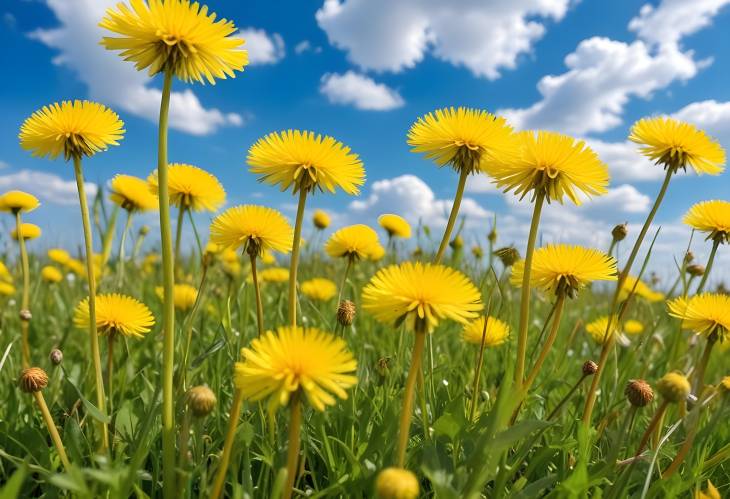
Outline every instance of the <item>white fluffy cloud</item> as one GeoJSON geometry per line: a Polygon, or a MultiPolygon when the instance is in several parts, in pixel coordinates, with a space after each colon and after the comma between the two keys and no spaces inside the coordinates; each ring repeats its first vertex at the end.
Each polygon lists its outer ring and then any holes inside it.
{"type": "Polygon", "coordinates": [[[398,92],[381,83],[376,82],[368,77],[348,70],[345,74],[327,73],[321,78],[320,92],[332,103],[336,104],[351,105],[358,109],[364,110],[385,111],[404,106],[404,101],[398,92]]]}
{"type": "MultiPolygon", "coordinates": [[[[161,91],[148,85],[150,80],[146,73],[137,71],[132,63],[124,61],[115,53],[106,50],[98,42],[107,34],[98,25],[107,7],[114,5],[116,0],[47,0],[47,4],[60,22],[60,26],[52,29],[41,29],[31,33],[32,37],[59,51],[53,62],[67,67],[78,74],[79,78],[88,86],[90,97],[120,110],[124,110],[154,122],[158,119],[161,91]]],[[[222,126],[240,126],[243,122],[242,116],[235,113],[225,113],[218,109],[204,107],[198,98],[189,88],[181,92],[172,92],[170,108],[170,127],[195,135],[204,135],[212,133],[222,126]]]]}
{"type": "Polygon", "coordinates": [[[346,51],[350,60],[363,69],[397,71],[413,67],[428,54],[457,66],[464,66],[477,76],[498,79],[501,70],[515,68],[519,55],[529,52],[533,43],[544,35],[546,19],[557,21],[563,18],[570,4],[570,0],[503,0],[488,2],[473,0],[454,0],[447,2],[439,0],[326,0],[316,14],[316,19],[333,45],[346,51]]]}
{"type": "Polygon", "coordinates": [[[712,22],[712,18],[726,5],[730,4],[730,0],[664,0],[657,7],[646,3],[641,9],[639,15],[631,20],[629,24],[629,29],[637,33],[639,37],[650,42],[661,44],[678,42],[683,36],[693,33],[707,26],[712,22]]]}
{"type": "Polygon", "coordinates": [[[631,97],[649,98],[651,94],[675,81],[686,81],[694,76],[703,64],[693,60],[691,53],[683,53],[674,45],[666,45],[654,50],[641,40],[629,44],[600,37],[594,37],[581,41],[575,51],[564,59],[569,71],[556,76],[549,75],[542,78],[537,85],[542,99],[525,109],[505,109],[500,111],[517,127],[522,129],[545,128],[576,134],[606,131],[622,123],[622,115],[625,107],[631,97]]]}
{"type": "Polygon", "coordinates": [[[640,153],[638,145],[630,141],[616,142],[608,142],[596,139],[586,139],[587,143],[598,155],[602,161],[608,165],[612,180],[627,181],[651,181],[663,179],[666,171],[660,166],[656,165],[640,153]]]}
{"type": "Polygon", "coordinates": [[[275,64],[284,58],[286,52],[284,41],[280,34],[276,33],[269,35],[262,29],[250,28],[240,29],[238,35],[246,40],[245,47],[248,52],[249,64],[255,65],[275,64]]]}
{"type": "MultiPolygon", "coordinates": [[[[75,180],[65,180],[57,175],[41,171],[26,169],[22,169],[15,172],[0,176],[0,191],[11,190],[22,190],[33,194],[38,197],[41,202],[62,205],[74,205],[78,203],[78,194],[75,180]]],[[[95,184],[86,182],[85,187],[87,197],[91,198],[96,195],[97,188],[95,184]]]]}

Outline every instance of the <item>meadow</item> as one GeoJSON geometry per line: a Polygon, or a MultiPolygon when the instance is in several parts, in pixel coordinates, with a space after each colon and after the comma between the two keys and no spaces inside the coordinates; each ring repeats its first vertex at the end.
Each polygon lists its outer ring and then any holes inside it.
{"type": "Polygon", "coordinates": [[[247,170],[269,188],[290,191],[298,209],[292,221],[274,208],[252,204],[225,207],[225,187],[204,167],[168,162],[167,131],[170,90],[175,82],[201,83],[245,76],[246,52],[233,24],[186,0],[139,0],[110,9],[99,24],[109,32],[101,44],[162,81],[157,168],[145,179],[119,173],[92,198],[84,192],[84,171],[109,147],[124,147],[124,125],[112,109],[93,101],[65,101],[30,111],[18,134],[22,149],[73,169],[78,184],[81,248],[36,249],[44,229],[29,222],[41,207],[34,192],[0,192],[0,213],[15,230],[6,236],[13,251],[0,259],[0,497],[178,497],[581,498],[719,498],[730,491],[730,379],[725,358],[730,337],[730,294],[712,276],[714,257],[730,243],[730,201],[697,199],[683,219],[694,230],[690,241],[676,241],[677,264],[672,282],[657,282],[651,274],[653,244],[662,235],[653,222],[677,174],[724,175],[725,151],[717,141],[692,125],[667,117],[647,117],[634,124],[629,139],[666,174],[642,229],[633,234],[623,223],[611,228],[612,242],[608,249],[540,242],[540,216],[557,203],[573,206],[608,192],[609,168],[582,140],[549,131],[515,131],[504,118],[474,108],[444,108],[417,118],[403,138],[428,167],[452,168],[455,194],[446,227],[410,223],[396,214],[383,214],[374,228],[361,223],[335,229],[327,212],[307,209],[313,197],[341,191],[356,197],[365,183],[366,164],[336,137],[298,130],[273,131],[248,147],[247,170]],[[532,223],[526,241],[503,241],[498,218],[480,230],[466,230],[458,209],[469,175],[486,175],[497,187],[532,207],[532,223]],[[138,221],[141,212],[160,212],[159,235],[138,221]],[[210,227],[195,226],[194,212],[210,213],[210,227]],[[691,249],[710,248],[708,261],[696,261],[691,249]],[[192,225],[194,238],[184,238],[183,227],[192,225]]]}

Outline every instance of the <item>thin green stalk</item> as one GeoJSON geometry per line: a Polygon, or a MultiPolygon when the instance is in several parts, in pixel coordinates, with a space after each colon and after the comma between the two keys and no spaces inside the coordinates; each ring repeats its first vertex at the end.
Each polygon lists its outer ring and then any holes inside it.
{"type": "Polygon", "coordinates": [[[58,431],[41,391],[37,391],[32,393],[36,400],[53,442],[59,455],[61,461],[67,473],[70,469],[72,467],[65,451],[65,449],[58,431]]]}
{"type": "Polygon", "coordinates": [[[125,265],[125,248],[126,236],[130,229],[133,215],[132,211],[127,211],[127,219],[120,238],[120,244],[118,254],[119,265],[118,274],[118,289],[122,286],[124,281],[125,265]]]}
{"type": "Polygon", "coordinates": [[[701,280],[696,290],[696,294],[702,293],[706,284],[715,259],[716,253],[720,244],[720,238],[716,237],[713,241],[713,245],[701,280]]]}
{"type": "Polygon", "coordinates": [[[297,275],[300,251],[301,235],[302,226],[307,193],[306,189],[302,188],[300,191],[294,231],[293,245],[290,264],[289,287],[289,304],[288,315],[289,323],[296,328],[297,316],[296,310],[297,292],[297,275]]]}
{"type": "Polygon", "coordinates": [[[264,333],[264,329],[263,306],[257,274],[256,258],[257,258],[255,250],[249,252],[250,257],[251,269],[254,290],[256,305],[256,309],[258,333],[258,338],[262,337],[264,333]]]}
{"type": "Polygon", "coordinates": [[[234,439],[237,428],[243,401],[243,391],[236,389],[232,403],[226,436],[224,442],[223,451],[219,463],[210,496],[210,499],[218,499],[221,495],[224,485],[231,454],[234,439]]]}
{"type": "Polygon", "coordinates": [[[414,393],[418,374],[421,369],[421,364],[425,342],[426,331],[425,326],[422,321],[416,320],[415,340],[410,368],[408,374],[403,399],[403,404],[400,417],[398,446],[397,455],[397,466],[403,469],[405,462],[406,452],[413,409],[414,393]]]}
{"type": "Polygon", "coordinates": [[[532,385],[537,377],[547,357],[550,352],[558,333],[564,307],[566,295],[565,291],[559,291],[556,303],[554,316],[549,334],[537,359],[533,368],[529,374],[522,388],[523,393],[526,395],[532,385]]]}
{"type": "Polygon", "coordinates": [[[339,308],[339,304],[341,303],[343,291],[346,285],[348,276],[350,271],[353,264],[354,257],[350,256],[347,256],[347,262],[344,274],[341,283],[336,304],[339,308]]]}
{"type": "Polygon", "coordinates": [[[529,316],[531,289],[530,283],[532,260],[536,242],[539,223],[542,209],[545,198],[545,192],[539,191],[536,196],[528,239],[524,262],[523,277],[521,288],[520,316],[517,345],[517,358],[515,368],[515,387],[521,387],[523,382],[529,323],[529,316]]]}
{"type": "Polygon", "coordinates": [[[132,262],[136,262],[140,250],[145,238],[146,234],[140,230],[136,239],[131,257],[132,262]]]}
{"type": "MultiPolygon", "coordinates": [[[[102,264],[102,268],[104,268],[108,262],[111,254],[112,244],[114,238],[117,220],[120,207],[115,204],[103,235],[102,248],[102,256],[101,260],[102,264]]],[[[103,202],[99,204],[103,207],[103,202]]]]}
{"type": "Polygon", "coordinates": [[[586,374],[583,374],[575,384],[571,388],[555,407],[551,413],[547,416],[546,421],[550,421],[558,414],[560,410],[564,405],[572,396],[575,392],[580,386],[587,376],[586,374]]]}
{"type": "Polygon", "coordinates": [[[434,263],[439,264],[444,254],[456,221],[460,207],[467,179],[470,170],[466,168],[461,168],[459,179],[455,196],[452,206],[451,211],[444,234],[437,253],[434,259],[434,263]]]}
{"type": "Polygon", "coordinates": [[[159,120],[158,139],[158,186],[163,277],[163,358],[162,381],[163,396],[162,413],[163,473],[163,492],[165,499],[174,499],[176,490],[175,455],[175,418],[173,378],[174,374],[175,324],[174,297],[174,272],[175,264],[172,247],[168,182],[167,139],[169,104],[173,73],[167,69],[164,74],[159,120]]]}
{"type": "Polygon", "coordinates": [[[176,268],[180,271],[181,267],[180,260],[180,250],[182,235],[182,231],[184,223],[184,217],[186,209],[181,202],[178,213],[176,228],[176,234],[174,250],[174,260],[176,268]]]}
{"type": "Polygon", "coordinates": [[[295,392],[291,398],[290,403],[290,414],[288,438],[287,465],[287,472],[286,485],[281,498],[288,499],[291,497],[297,476],[299,453],[301,441],[302,410],[302,406],[298,392],[295,392]]]}
{"type": "Polygon", "coordinates": [[[200,283],[194,304],[185,321],[183,328],[186,339],[185,348],[183,355],[183,360],[179,376],[183,380],[180,384],[180,391],[187,391],[187,369],[189,360],[189,356],[192,340],[192,335],[194,322],[205,294],[209,265],[204,257],[202,266],[200,283]]]}
{"type": "MultiPolygon", "coordinates": [[[[105,396],[96,319],[96,280],[93,259],[93,242],[89,212],[85,189],[81,160],[80,156],[74,156],[74,168],[79,198],[85,245],[85,255],[87,271],[87,280],[89,291],[89,331],[92,359],[94,366],[97,401],[97,407],[105,417],[107,413],[105,396]]],[[[102,450],[106,451],[109,446],[108,428],[106,423],[100,422],[100,430],[102,434],[102,450]]]]}
{"type": "MultiPolygon", "coordinates": [[[[29,261],[24,236],[22,233],[22,223],[20,210],[15,210],[16,228],[16,232],[20,253],[21,264],[23,276],[23,284],[21,310],[29,312],[30,292],[30,278],[29,261]]],[[[22,362],[24,368],[30,367],[29,321],[29,318],[21,316],[21,340],[22,362]]]]}
{"type": "Polygon", "coordinates": [[[696,368],[694,378],[695,393],[700,398],[704,387],[704,380],[706,368],[709,362],[712,350],[717,340],[717,335],[714,333],[708,336],[702,356],[696,368]]]}
{"type": "Polygon", "coordinates": [[[469,422],[473,422],[478,398],[479,394],[480,378],[482,367],[486,340],[487,328],[489,320],[488,317],[485,321],[479,350],[477,354],[475,369],[475,373],[472,390],[472,397],[469,415],[469,422]]]}

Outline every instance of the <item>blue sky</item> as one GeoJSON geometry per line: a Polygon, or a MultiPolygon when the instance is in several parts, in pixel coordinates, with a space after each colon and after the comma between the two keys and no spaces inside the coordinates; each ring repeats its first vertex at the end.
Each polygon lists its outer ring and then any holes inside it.
{"type": "MultiPolygon", "coordinates": [[[[217,175],[228,190],[228,204],[260,203],[278,207],[291,216],[292,197],[257,183],[244,164],[247,148],[260,136],[276,129],[305,128],[335,136],[363,157],[369,179],[359,198],[317,195],[309,206],[333,210],[336,224],[369,222],[383,212],[401,213],[415,223],[421,216],[436,228],[442,223],[457,181],[452,171],[438,168],[409,151],[404,138],[414,119],[441,106],[466,105],[504,114],[517,128],[549,128],[587,139],[612,170],[611,193],[581,207],[550,206],[542,227],[542,240],[607,246],[611,226],[622,221],[641,224],[662,178],[662,171],[641,158],[625,138],[633,121],[645,115],[670,114],[695,123],[717,137],[727,148],[730,144],[730,52],[730,0],[597,1],[543,0],[477,1],[404,0],[232,1],[207,1],[211,10],[234,21],[247,41],[252,63],[239,77],[210,86],[175,84],[169,159],[197,165],[217,175]]],[[[102,32],[96,25],[109,1],[87,0],[14,1],[0,6],[2,51],[0,61],[8,76],[0,81],[3,115],[0,121],[0,190],[21,188],[38,194],[44,205],[28,218],[45,228],[45,244],[76,244],[77,211],[71,168],[62,162],[33,159],[17,145],[19,123],[40,106],[63,99],[90,97],[114,108],[126,122],[127,134],[122,144],[85,162],[88,181],[102,185],[117,172],[145,176],[154,168],[159,79],[150,79],[96,44],[102,32]]],[[[689,238],[680,218],[692,203],[706,199],[730,197],[730,173],[719,177],[676,177],[657,221],[663,226],[656,269],[665,271],[689,238]]],[[[530,207],[495,191],[484,178],[471,181],[464,208],[470,241],[482,241],[496,212],[502,243],[523,245],[530,207]]],[[[696,254],[706,254],[706,245],[697,240],[696,254]]]]}

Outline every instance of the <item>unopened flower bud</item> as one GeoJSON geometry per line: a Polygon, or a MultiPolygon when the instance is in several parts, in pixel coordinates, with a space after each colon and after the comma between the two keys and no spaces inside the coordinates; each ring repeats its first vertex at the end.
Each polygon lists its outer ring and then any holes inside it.
{"type": "Polygon", "coordinates": [[[463,246],[463,238],[459,235],[458,235],[453,238],[449,244],[452,249],[455,250],[459,250],[464,247],[463,246]]]}
{"type": "Polygon", "coordinates": [[[509,267],[511,266],[520,259],[520,255],[518,250],[512,246],[508,246],[496,250],[494,253],[500,260],[504,267],[509,267]]]}
{"type": "Polygon", "coordinates": [[[588,360],[583,364],[582,369],[583,375],[586,376],[594,375],[598,370],[598,365],[594,362],[590,360],[588,360]]]}
{"type": "Polygon", "coordinates": [[[23,309],[19,311],[19,316],[22,321],[30,321],[32,318],[32,313],[27,309],[23,309]]]}
{"type": "Polygon", "coordinates": [[[657,382],[656,387],[658,391],[668,402],[677,403],[686,399],[689,394],[690,394],[691,388],[689,381],[682,373],[676,372],[671,372],[666,374],[657,382]]]}
{"type": "Polygon", "coordinates": [[[614,240],[618,242],[623,240],[627,237],[628,233],[628,224],[626,223],[616,225],[613,229],[611,233],[614,240]]]}
{"type": "Polygon", "coordinates": [[[473,246],[471,250],[472,254],[475,259],[481,259],[483,256],[483,250],[480,246],[476,245],[474,246],[473,246]]]}
{"type": "Polygon", "coordinates": [[[649,404],[654,399],[654,393],[650,385],[646,381],[640,379],[630,380],[623,392],[633,407],[643,407],[649,404]]]}
{"type": "Polygon", "coordinates": [[[43,369],[36,367],[30,367],[32,368],[27,368],[22,371],[19,381],[19,385],[22,391],[29,393],[37,392],[42,390],[48,385],[48,377],[46,373],[43,369]]]}
{"type": "Polygon", "coordinates": [[[200,418],[207,416],[213,411],[217,402],[217,398],[210,388],[203,385],[190,388],[187,393],[187,402],[193,416],[200,418]]]}
{"type": "Polygon", "coordinates": [[[412,254],[413,258],[417,259],[421,257],[423,253],[422,247],[418,246],[413,250],[412,254]]]}
{"type": "Polygon", "coordinates": [[[694,255],[691,251],[687,251],[684,257],[684,263],[687,264],[691,263],[694,259],[694,255]]]}
{"type": "Polygon", "coordinates": [[[487,238],[493,245],[496,241],[498,236],[496,229],[497,228],[492,228],[492,229],[487,236],[487,238]]]}
{"type": "Polygon", "coordinates": [[[376,494],[379,499],[415,499],[419,493],[419,482],[415,475],[410,471],[402,468],[391,467],[383,470],[378,474],[376,481],[376,494]]]}
{"type": "Polygon", "coordinates": [[[62,363],[63,359],[63,354],[61,350],[59,349],[54,349],[49,353],[49,358],[52,364],[56,366],[60,365],[62,363]]]}
{"type": "Polygon", "coordinates": [[[391,357],[383,357],[378,360],[376,366],[376,371],[381,378],[385,378],[388,374],[391,362],[391,357]]]}
{"type": "Polygon", "coordinates": [[[338,323],[344,327],[352,325],[356,312],[355,304],[349,300],[342,300],[339,305],[336,314],[338,323]]]}
{"type": "Polygon", "coordinates": [[[144,236],[146,236],[150,231],[150,227],[146,225],[142,225],[139,229],[139,235],[144,236]]]}
{"type": "Polygon", "coordinates": [[[692,276],[697,277],[702,276],[705,272],[705,266],[704,266],[700,264],[691,264],[686,267],[686,269],[687,273],[692,276]]]}

